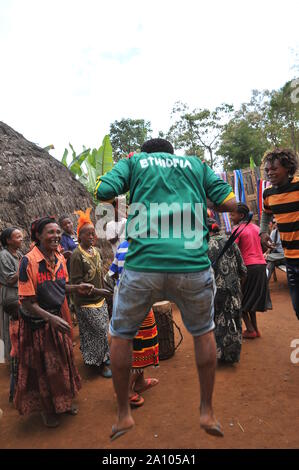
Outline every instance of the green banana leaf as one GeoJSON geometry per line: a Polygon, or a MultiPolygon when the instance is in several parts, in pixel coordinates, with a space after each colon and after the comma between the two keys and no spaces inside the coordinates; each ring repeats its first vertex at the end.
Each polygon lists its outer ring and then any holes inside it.
{"type": "Polygon", "coordinates": [[[82,172],[79,171],[79,167],[81,170],[81,166],[88,156],[90,152],[90,149],[87,149],[82,152],[77,156],[71,144],[69,144],[71,148],[73,151],[72,156],[73,154],[73,161],[69,164],[68,169],[72,171],[72,172],[81,176],[82,172]]]}
{"type": "Polygon", "coordinates": [[[68,167],[67,162],[68,151],[65,147],[65,149],[62,159],[61,163],[66,167],[68,167]]]}
{"type": "Polygon", "coordinates": [[[96,160],[96,167],[97,175],[100,176],[111,170],[113,167],[113,161],[112,148],[109,135],[106,135],[103,140],[102,145],[99,149],[97,153],[96,160]]]}
{"type": "Polygon", "coordinates": [[[97,173],[96,174],[96,169],[86,160],[85,164],[87,169],[87,182],[86,186],[87,190],[93,194],[96,183],[97,173]]]}

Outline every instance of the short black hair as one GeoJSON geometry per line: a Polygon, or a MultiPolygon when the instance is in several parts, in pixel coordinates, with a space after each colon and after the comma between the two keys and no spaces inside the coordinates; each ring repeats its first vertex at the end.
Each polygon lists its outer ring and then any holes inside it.
{"type": "Polygon", "coordinates": [[[1,233],[0,238],[1,243],[4,248],[8,246],[7,240],[8,241],[11,237],[12,233],[16,230],[19,230],[15,227],[10,227],[12,228],[8,228],[4,229],[1,233]]]}
{"type": "Polygon", "coordinates": [[[144,143],[141,148],[141,152],[152,153],[158,152],[162,152],[172,154],[174,154],[174,149],[171,143],[165,139],[159,138],[154,138],[156,139],[151,139],[145,142],[144,143]]]}
{"type": "Polygon", "coordinates": [[[287,168],[289,172],[289,176],[293,177],[296,172],[298,168],[298,157],[296,154],[296,152],[291,149],[283,148],[274,148],[273,150],[267,151],[264,155],[262,159],[263,167],[268,162],[273,164],[275,160],[278,160],[283,167],[287,168]]]}
{"type": "Polygon", "coordinates": [[[59,222],[60,227],[65,219],[70,219],[70,216],[65,214],[63,214],[63,215],[59,217],[58,222],[59,220],[59,222]]]}

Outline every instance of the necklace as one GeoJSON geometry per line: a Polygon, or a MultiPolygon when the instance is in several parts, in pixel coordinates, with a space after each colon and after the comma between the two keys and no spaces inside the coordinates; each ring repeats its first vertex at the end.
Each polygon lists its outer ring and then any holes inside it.
{"type": "Polygon", "coordinates": [[[84,251],[85,251],[89,254],[93,254],[93,247],[92,246],[86,249],[84,248],[83,247],[84,251]]]}

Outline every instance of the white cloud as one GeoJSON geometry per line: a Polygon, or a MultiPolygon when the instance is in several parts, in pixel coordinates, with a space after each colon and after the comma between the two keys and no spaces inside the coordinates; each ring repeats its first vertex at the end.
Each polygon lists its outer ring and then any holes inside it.
{"type": "Polygon", "coordinates": [[[56,148],[54,154],[59,157],[70,140],[78,151],[82,145],[98,146],[112,121],[123,117],[144,118],[151,121],[155,131],[168,129],[171,106],[177,100],[187,101],[193,107],[204,106],[213,107],[223,102],[238,104],[249,99],[252,89],[277,88],[295,75],[291,69],[290,50],[298,45],[297,32],[298,7],[295,1],[233,1],[153,0],[113,0],[108,3],[102,1],[36,0],[13,0],[0,3],[0,39],[2,72],[0,76],[0,118],[30,139],[42,145],[53,143],[56,148]]]}

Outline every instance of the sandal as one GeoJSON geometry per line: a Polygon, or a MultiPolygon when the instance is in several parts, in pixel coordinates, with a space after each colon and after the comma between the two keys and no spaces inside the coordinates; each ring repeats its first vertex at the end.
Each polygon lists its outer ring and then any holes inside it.
{"type": "Polygon", "coordinates": [[[248,339],[254,339],[258,336],[256,331],[251,331],[245,330],[242,334],[243,338],[248,339]]]}
{"type": "Polygon", "coordinates": [[[139,389],[134,388],[137,393],[142,393],[147,390],[159,384],[159,380],[155,378],[146,378],[145,381],[146,385],[139,389]]]}
{"type": "Polygon", "coordinates": [[[129,402],[131,407],[139,407],[143,405],[144,403],[144,398],[142,397],[137,393],[136,392],[133,396],[129,397],[129,402]]]}
{"type": "Polygon", "coordinates": [[[110,437],[111,441],[112,441],[120,437],[129,431],[134,427],[134,425],[130,427],[121,429],[117,429],[116,425],[113,425],[112,428],[112,434],[111,432],[110,437]]]}
{"type": "Polygon", "coordinates": [[[108,366],[104,365],[105,366],[102,366],[100,371],[100,375],[105,378],[112,378],[112,372],[110,368],[108,366]]]}

